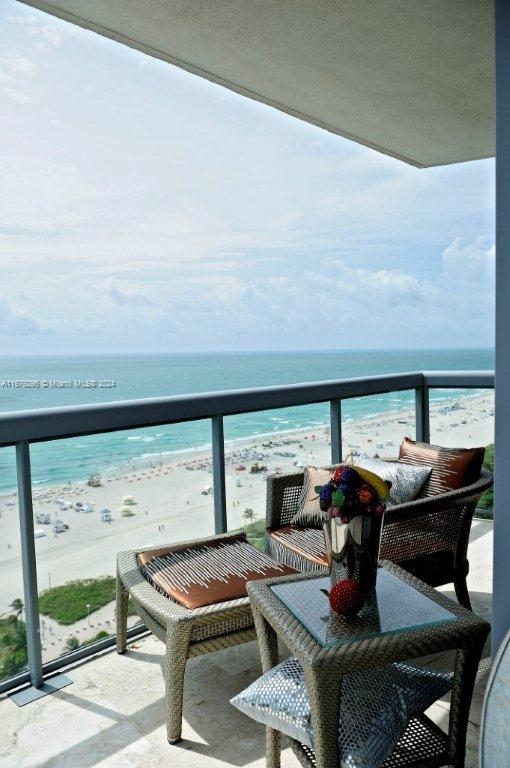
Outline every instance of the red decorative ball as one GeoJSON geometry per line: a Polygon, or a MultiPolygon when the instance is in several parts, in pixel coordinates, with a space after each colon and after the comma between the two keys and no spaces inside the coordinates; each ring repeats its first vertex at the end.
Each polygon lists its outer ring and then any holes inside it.
{"type": "Polygon", "coordinates": [[[328,596],[331,609],[340,615],[345,616],[353,616],[357,614],[363,606],[364,600],[360,590],[359,583],[353,579],[346,579],[339,582],[332,587],[328,596]]]}

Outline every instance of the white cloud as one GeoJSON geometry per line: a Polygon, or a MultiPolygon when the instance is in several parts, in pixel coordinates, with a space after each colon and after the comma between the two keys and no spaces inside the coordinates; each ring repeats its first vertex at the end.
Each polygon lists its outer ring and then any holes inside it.
{"type": "Polygon", "coordinates": [[[32,336],[42,334],[43,330],[39,323],[32,317],[24,312],[15,310],[6,299],[0,297],[0,335],[23,336],[32,336]]]}
{"type": "MultiPolygon", "coordinates": [[[[221,348],[241,349],[308,348],[349,348],[407,346],[454,346],[467,341],[474,346],[490,343],[492,328],[490,300],[480,301],[480,279],[465,280],[459,292],[460,263],[447,274],[438,270],[434,278],[421,279],[407,271],[382,268],[361,268],[347,264],[345,260],[327,257],[302,270],[276,270],[274,274],[261,275],[258,270],[238,263],[234,269],[227,264],[224,272],[211,272],[203,267],[191,276],[184,265],[170,265],[166,268],[140,270],[127,263],[116,271],[110,266],[103,275],[91,265],[70,262],[39,276],[36,285],[31,278],[34,269],[30,263],[13,265],[12,295],[17,305],[25,306],[27,314],[38,317],[43,327],[52,329],[52,337],[81,338],[85,328],[93,348],[99,337],[104,348],[143,349],[188,349],[221,348]]],[[[467,249],[475,244],[465,243],[467,249]]]]}
{"type": "Polygon", "coordinates": [[[6,55],[5,60],[5,64],[10,71],[16,74],[26,75],[34,73],[35,67],[33,62],[17,50],[13,50],[6,55]]]}
{"type": "Polygon", "coordinates": [[[225,276],[219,280],[214,288],[214,295],[217,301],[227,306],[231,305],[234,300],[239,300],[246,294],[247,288],[239,278],[232,276],[225,276]]]}
{"type": "Polygon", "coordinates": [[[461,238],[457,238],[442,252],[443,266],[446,272],[456,272],[460,276],[468,274],[470,276],[480,272],[485,275],[489,276],[493,273],[495,266],[495,244],[489,245],[484,237],[480,236],[471,242],[466,242],[461,238]]]}
{"type": "Polygon", "coordinates": [[[149,290],[138,284],[126,283],[116,284],[110,279],[108,287],[108,294],[114,305],[133,307],[137,306],[144,307],[154,307],[155,303],[150,294],[149,290]]]}
{"type": "Polygon", "coordinates": [[[333,278],[341,286],[341,290],[353,297],[357,297],[361,301],[386,305],[397,302],[401,304],[411,304],[415,305],[437,300],[439,290],[427,281],[421,281],[409,273],[397,270],[390,270],[382,268],[373,270],[349,266],[342,260],[326,260],[326,264],[335,268],[331,276],[324,277],[325,284],[333,278]]]}
{"type": "Polygon", "coordinates": [[[4,96],[14,102],[21,105],[30,105],[36,103],[36,99],[17,87],[9,84],[2,86],[1,91],[4,96]]]}
{"type": "Polygon", "coordinates": [[[21,28],[27,36],[39,39],[36,46],[42,53],[48,53],[62,46],[63,42],[63,36],[62,31],[53,24],[42,23],[41,19],[32,14],[28,15],[21,14],[19,15],[11,15],[6,18],[8,22],[21,28]]]}

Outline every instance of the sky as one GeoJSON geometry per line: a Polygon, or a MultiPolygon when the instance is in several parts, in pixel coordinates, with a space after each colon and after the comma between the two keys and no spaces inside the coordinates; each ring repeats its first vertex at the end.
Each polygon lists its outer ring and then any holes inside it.
{"type": "Polygon", "coordinates": [[[494,161],[486,160],[422,171],[300,121],[133,50],[9,0],[3,0],[0,13],[0,355],[175,352],[492,346],[494,331],[494,161]]]}

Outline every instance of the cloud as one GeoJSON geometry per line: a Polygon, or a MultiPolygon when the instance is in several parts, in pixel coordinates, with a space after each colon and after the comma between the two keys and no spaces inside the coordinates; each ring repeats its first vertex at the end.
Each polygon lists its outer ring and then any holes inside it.
{"type": "Polygon", "coordinates": [[[16,25],[22,29],[27,36],[37,38],[36,48],[41,52],[45,54],[62,46],[64,38],[61,30],[53,24],[42,23],[41,19],[32,14],[28,15],[21,14],[21,15],[9,15],[6,20],[12,25],[16,25]]]}
{"type": "Polygon", "coordinates": [[[7,300],[0,298],[0,335],[19,336],[32,336],[42,334],[43,330],[39,323],[31,316],[13,309],[7,300]]]}
{"type": "MultiPolygon", "coordinates": [[[[359,267],[345,259],[326,257],[303,269],[289,269],[286,262],[266,275],[247,261],[225,265],[225,273],[202,270],[189,275],[185,265],[156,269],[151,266],[140,272],[127,263],[117,272],[110,267],[102,274],[80,263],[70,264],[38,276],[37,285],[32,281],[33,265],[13,264],[12,280],[7,276],[17,306],[24,306],[27,315],[39,317],[42,328],[51,328],[53,337],[81,338],[85,331],[93,348],[99,335],[103,349],[226,349],[308,349],[445,346],[490,344],[492,336],[491,303],[484,294],[480,300],[480,274],[464,281],[459,291],[459,275],[464,271],[463,262],[449,258],[448,274],[439,270],[431,277],[420,278],[408,271],[379,267],[359,267]]],[[[455,252],[462,246],[478,263],[476,240],[457,246],[453,241],[444,251],[455,252]]]]}
{"type": "Polygon", "coordinates": [[[35,71],[35,67],[34,63],[17,49],[13,49],[3,56],[2,63],[4,70],[0,72],[0,91],[6,98],[15,103],[24,106],[34,104],[37,102],[36,98],[29,94],[21,82],[24,77],[32,75],[35,71]]]}
{"type": "Polygon", "coordinates": [[[466,242],[461,238],[457,238],[442,252],[443,267],[445,274],[453,273],[460,277],[464,277],[468,276],[470,279],[479,274],[490,277],[494,274],[495,264],[495,245],[487,243],[485,237],[480,236],[471,242],[466,242]]]}
{"type": "Polygon", "coordinates": [[[10,71],[16,74],[26,75],[34,73],[35,67],[33,62],[17,50],[13,50],[6,55],[5,60],[5,64],[10,71]]]}
{"type": "Polygon", "coordinates": [[[36,99],[25,92],[14,86],[7,84],[2,87],[1,90],[2,94],[9,99],[14,102],[21,105],[30,105],[36,103],[36,99]]]}
{"type": "Polygon", "coordinates": [[[156,304],[149,294],[149,290],[144,290],[138,285],[134,284],[115,285],[112,280],[108,288],[108,295],[115,305],[132,307],[136,306],[143,307],[154,307],[156,304]]]}
{"type": "Polygon", "coordinates": [[[438,291],[429,281],[421,281],[411,274],[401,271],[382,268],[378,269],[369,269],[349,266],[342,260],[327,260],[324,264],[332,267],[331,275],[325,276],[325,282],[335,279],[342,287],[342,291],[353,297],[357,297],[359,301],[379,305],[389,305],[396,302],[401,305],[415,305],[437,301],[438,291]]]}

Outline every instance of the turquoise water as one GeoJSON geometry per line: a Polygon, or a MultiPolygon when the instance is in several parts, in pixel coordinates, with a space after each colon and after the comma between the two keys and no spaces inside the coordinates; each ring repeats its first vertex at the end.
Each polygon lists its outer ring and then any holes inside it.
{"type": "MultiPolygon", "coordinates": [[[[268,386],[421,370],[480,370],[494,368],[493,350],[395,350],[385,351],[301,353],[99,356],[0,358],[0,411],[22,410],[159,396],[268,386]],[[87,387],[11,388],[7,382],[18,380],[74,382],[90,380],[116,382],[113,388],[91,388],[87,387]]],[[[164,427],[155,427],[37,444],[32,447],[32,467],[34,484],[47,484],[86,479],[90,472],[115,472],[133,462],[148,461],[169,454],[201,447],[210,444],[210,422],[202,421],[164,427]]],[[[328,404],[318,404],[229,417],[225,419],[225,435],[227,440],[320,425],[328,421],[328,404]]],[[[344,419],[362,418],[375,413],[401,409],[412,404],[413,393],[403,392],[371,397],[352,399],[343,403],[344,419]]],[[[13,448],[0,449],[0,491],[11,490],[15,484],[13,448]]],[[[460,391],[434,391],[431,398],[438,400],[472,394],[460,391]]]]}

